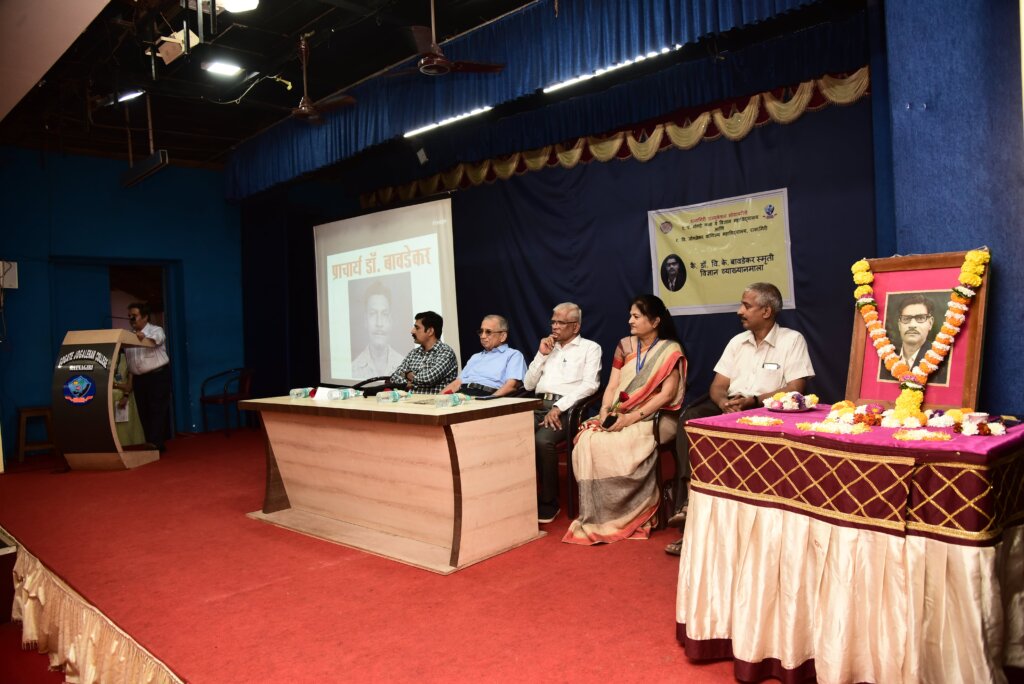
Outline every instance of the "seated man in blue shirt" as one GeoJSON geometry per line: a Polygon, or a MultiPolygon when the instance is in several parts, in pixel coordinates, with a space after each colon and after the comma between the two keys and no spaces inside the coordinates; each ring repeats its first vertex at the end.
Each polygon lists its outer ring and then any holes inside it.
{"type": "Polygon", "coordinates": [[[525,375],[526,365],[522,353],[510,348],[506,343],[508,332],[507,320],[503,316],[491,314],[485,317],[477,332],[484,351],[473,355],[467,363],[460,376],[444,388],[443,393],[460,392],[475,396],[504,396],[516,391],[525,375]]]}

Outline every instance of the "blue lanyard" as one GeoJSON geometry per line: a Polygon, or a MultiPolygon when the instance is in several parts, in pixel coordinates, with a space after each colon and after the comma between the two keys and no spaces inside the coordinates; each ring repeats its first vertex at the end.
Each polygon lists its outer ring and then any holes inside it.
{"type": "Polygon", "coordinates": [[[639,373],[642,369],[650,352],[656,345],[660,341],[657,337],[648,349],[647,352],[641,355],[642,346],[642,342],[638,337],[638,351],[636,361],[636,372],[639,373]]]}

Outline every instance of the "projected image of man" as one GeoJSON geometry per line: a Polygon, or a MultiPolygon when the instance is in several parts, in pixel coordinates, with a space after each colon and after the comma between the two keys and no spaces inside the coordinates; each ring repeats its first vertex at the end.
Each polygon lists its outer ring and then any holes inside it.
{"type": "Polygon", "coordinates": [[[391,291],[381,283],[375,282],[367,289],[364,299],[364,317],[369,344],[353,359],[352,373],[355,378],[362,379],[390,375],[402,361],[403,356],[390,345],[389,338],[392,326],[391,311],[391,291]]]}

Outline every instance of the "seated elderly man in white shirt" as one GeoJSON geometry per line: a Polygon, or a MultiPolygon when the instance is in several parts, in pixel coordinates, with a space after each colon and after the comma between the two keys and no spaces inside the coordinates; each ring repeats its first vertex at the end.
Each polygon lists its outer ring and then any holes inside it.
{"type": "MultiPolygon", "coordinates": [[[[782,296],[777,287],[769,283],[753,283],[745,289],[737,312],[745,331],[731,339],[717,364],[707,400],[687,408],[682,417],[684,427],[677,432],[675,492],[676,513],[667,523],[672,526],[682,526],[685,522],[688,487],[691,473],[688,455],[689,441],[685,431],[685,420],[746,410],[761,405],[765,399],[778,392],[804,391],[807,379],[815,375],[808,353],[805,339],[799,332],[779,326],[775,320],[782,307],[782,296]]],[[[666,546],[666,552],[675,555],[680,554],[680,541],[666,546]]]]}
{"type": "Polygon", "coordinates": [[[561,416],[579,400],[592,394],[598,389],[601,366],[601,350],[599,344],[580,337],[582,311],[577,304],[566,302],[554,307],[551,322],[551,334],[540,341],[538,352],[528,367],[524,380],[525,389],[534,391],[544,402],[543,408],[536,411],[537,426],[535,434],[535,444],[539,486],[538,505],[538,520],[542,523],[552,522],[559,514],[557,446],[565,438],[561,416]]]}

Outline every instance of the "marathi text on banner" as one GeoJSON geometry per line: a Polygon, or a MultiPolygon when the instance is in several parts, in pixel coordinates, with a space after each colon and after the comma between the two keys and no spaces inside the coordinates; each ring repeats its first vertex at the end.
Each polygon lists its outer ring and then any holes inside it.
{"type": "Polygon", "coordinates": [[[794,308],[788,213],[788,192],[782,189],[668,209],[648,211],[654,289],[674,315],[730,312],[735,311],[744,288],[752,282],[763,281],[774,283],[782,292],[785,308],[794,308]]]}

